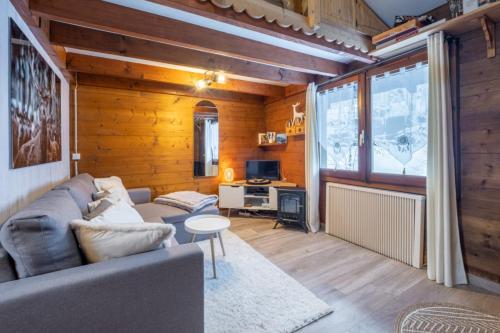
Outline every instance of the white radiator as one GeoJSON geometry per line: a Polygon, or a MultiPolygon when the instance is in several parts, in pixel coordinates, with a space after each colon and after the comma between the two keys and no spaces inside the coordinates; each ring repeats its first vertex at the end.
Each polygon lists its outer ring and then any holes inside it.
{"type": "Polygon", "coordinates": [[[425,204],[425,196],[410,194],[332,183],[326,183],[326,233],[361,246],[420,269],[423,264],[425,204]]]}

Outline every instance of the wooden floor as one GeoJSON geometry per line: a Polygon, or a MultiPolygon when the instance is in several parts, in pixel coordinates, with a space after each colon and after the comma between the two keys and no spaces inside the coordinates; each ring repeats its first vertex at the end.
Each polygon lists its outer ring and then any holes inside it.
{"type": "Polygon", "coordinates": [[[278,227],[277,231],[272,229],[273,221],[266,219],[232,217],[231,230],[261,253],[323,300],[332,306],[334,313],[304,328],[299,332],[392,332],[395,320],[400,311],[411,305],[424,302],[445,302],[459,304],[500,316],[500,298],[473,287],[447,288],[427,279],[425,270],[419,270],[323,233],[307,234],[296,229],[278,227]]]}

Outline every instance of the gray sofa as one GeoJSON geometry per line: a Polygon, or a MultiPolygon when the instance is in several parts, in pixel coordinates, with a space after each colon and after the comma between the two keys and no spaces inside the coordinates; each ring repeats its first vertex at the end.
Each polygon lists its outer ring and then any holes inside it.
{"type": "MultiPolygon", "coordinates": [[[[183,223],[190,214],[180,209],[148,202],[151,195],[148,189],[136,189],[129,192],[137,210],[147,222],[162,222],[175,224],[177,230],[176,239],[181,245],[93,264],[87,264],[68,225],[70,221],[87,213],[87,203],[92,201],[92,193],[96,192],[92,176],[84,173],[56,187],[4,223],[0,232],[0,331],[4,333],[21,332],[204,332],[204,294],[203,253],[196,244],[187,244],[191,236],[184,231],[183,223]]],[[[218,214],[217,207],[208,207],[200,214],[218,214]]]]}

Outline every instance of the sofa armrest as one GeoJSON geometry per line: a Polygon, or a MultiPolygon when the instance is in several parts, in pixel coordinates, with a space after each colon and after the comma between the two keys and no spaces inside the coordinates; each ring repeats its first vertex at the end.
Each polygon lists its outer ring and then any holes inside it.
{"type": "Polygon", "coordinates": [[[147,203],[151,202],[151,190],[148,188],[136,188],[134,189],[129,189],[127,190],[130,197],[132,201],[136,204],[140,204],[147,203]]]}
{"type": "Polygon", "coordinates": [[[204,292],[203,253],[197,245],[193,244],[184,245],[78,267],[0,284],[0,329],[1,333],[22,332],[73,332],[204,332],[204,292]]]}

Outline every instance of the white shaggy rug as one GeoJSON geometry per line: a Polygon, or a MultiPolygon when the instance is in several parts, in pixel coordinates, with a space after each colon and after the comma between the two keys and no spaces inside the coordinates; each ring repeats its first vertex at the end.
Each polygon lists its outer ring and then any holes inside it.
{"type": "Polygon", "coordinates": [[[329,306],[304,287],[265,258],[237,236],[229,231],[225,231],[222,236],[226,251],[226,257],[222,256],[219,240],[214,238],[217,268],[217,279],[213,279],[210,245],[208,240],[196,243],[202,248],[205,255],[205,333],[224,332],[236,333],[241,332],[293,332],[332,312],[329,306]]]}

